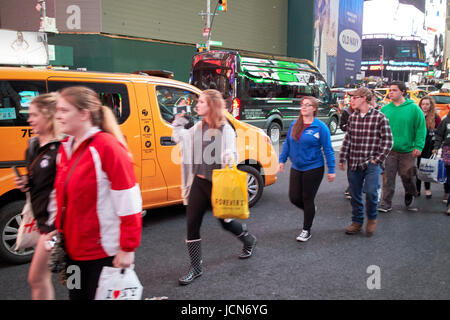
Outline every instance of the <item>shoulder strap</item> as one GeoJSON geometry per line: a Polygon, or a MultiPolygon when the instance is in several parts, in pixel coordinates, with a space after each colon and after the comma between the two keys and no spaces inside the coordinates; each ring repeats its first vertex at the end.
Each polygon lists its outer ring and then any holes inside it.
{"type": "Polygon", "coordinates": [[[67,200],[67,196],[66,189],[71,176],[74,170],[81,158],[87,148],[92,141],[94,137],[90,137],[84,147],[71,167],[64,184],[63,195],[64,200],[61,217],[61,223],[60,225],[62,231],[65,217],[67,200]]]}

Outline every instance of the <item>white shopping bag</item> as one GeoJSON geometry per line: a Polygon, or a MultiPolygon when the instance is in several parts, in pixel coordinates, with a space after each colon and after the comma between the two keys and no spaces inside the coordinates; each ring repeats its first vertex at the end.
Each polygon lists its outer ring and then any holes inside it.
{"type": "Polygon", "coordinates": [[[95,300],[141,300],[143,288],[134,270],[134,264],[129,268],[124,269],[109,267],[103,267],[99,280],[98,287],[96,293],[95,300]]]}
{"type": "Polygon", "coordinates": [[[442,184],[446,182],[446,169],[443,160],[437,159],[435,155],[432,155],[430,159],[425,158],[421,158],[419,167],[417,171],[417,176],[419,180],[426,182],[431,182],[438,183],[442,184]]]}
{"type": "Polygon", "coordinates": [[[31,201],[30,199],[30,195],[27,191],[26,196],[26,202],[21,214],[21,222],[18,231],[16,242],[15,250],[17,251],[23,249],[34,247],[37,243],[40,237],[40,233],[37,227],[37,223],[32,211],[31,201]]]}

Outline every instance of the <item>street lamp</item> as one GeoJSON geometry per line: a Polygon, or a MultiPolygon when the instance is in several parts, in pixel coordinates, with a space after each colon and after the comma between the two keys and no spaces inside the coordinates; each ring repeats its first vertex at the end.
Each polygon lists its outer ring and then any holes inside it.
{"type": "Polygon", "coordinates": [[[384,46],[380,44],[377,46],[381,47],[380,65],[381,73],[381,83],[383,86],[383,71],[384,67],[383,63],[384,59],[384,46]]]}

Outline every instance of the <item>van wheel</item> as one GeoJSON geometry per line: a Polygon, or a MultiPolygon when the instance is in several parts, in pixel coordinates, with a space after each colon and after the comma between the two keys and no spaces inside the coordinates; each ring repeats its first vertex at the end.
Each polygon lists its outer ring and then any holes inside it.
{"type": "Polygon", "coordinates": [[[259,200],[261,198],[264,186],[264,182],[262,177],[259,171],[253,167],[248,165],[241,165],[237,168],[242,171],[247,172],[248,196],[248,201],[249,207],[254,206],[259,200]]]}
{"type": "Polygon", "coordinates": [[[330,129],[330,134],[333,135],[337,132],[338,126],[338,120],[337,118],[333,116],[333,118],[332,116],[328,125],[329,131],[330,129]]]}
{"type": "Polygon", "coordinates": [[[25,204],[25,200],[18,200],[7,204],[0,209],[0,259],[13,264],[21,264],[30,262],[34,252],[34,248],[29,248],[16,251],[14,250],[18,233],[18,231],[21,221],[21,213],[25,204]]]}
{"type": "Polygon", "coordinates": [[[267,130],[267,134],[269,137],[272,143],[272,144],[277,143],[279,142],[281,134],[281,126],[276,122],[271,122],[267,130]]]}

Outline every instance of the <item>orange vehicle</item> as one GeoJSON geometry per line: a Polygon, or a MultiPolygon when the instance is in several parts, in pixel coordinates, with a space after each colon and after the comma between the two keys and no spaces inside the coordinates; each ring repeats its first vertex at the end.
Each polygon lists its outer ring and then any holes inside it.
{"type": "MultiPolygon", "coordinates": [[[[25,172],[24,157],[28,139],[33,135],[27,121],[29,103],[34,97],[42,93],[59,90],[65,87],[77,85],[87,86],[98,93],[103,103],[112,108],[133,155],[136,176],[141,189],[144,210],[148,209],[182,203],[181,190],[181,160],[179,148],[172,139],[172,128],[171,123],[175,114],[184,111],[191,113],[192,122],[198,121],[194,107],[201,91],[194,86],[164,77],[167,73],[159,73],[159,77],[142,74],[127,74],[69,71],[43,70],[27,68],[0,68],[0,133],[2,138],[0,144],[0,258],[13,263],[22,263],[31,260],[32,248],[16,252],[14,250],[18,227],[20,223],[20,214],[25,202],[24,194],[15,188],[14,179],[13,165],[20,167],[20,171],[25,172]]],[[[264,187],[275,183],[278,163],[277,155],[268,137],[262,130],[234,119],[230,114],[226,112],[226,118],[236,131],[239,162],[237,167],[248,173],[249,206],[253,205],[260,199],[264,187]]]]}
{"type": "MultiPolygon", "coordinates": [[[[414,103],[418,104],[420,101],[420,99],[427,95],[427,92],[423,90],[417,89],[419,90],[407,90],[407,93],[405,97],[406,99],[410,99],[414,101],[414,103]]],[[[383,100],[386,104],[391,102],[390,101],[389,96],[389,88],[383,88],[383,90],[387,90],[384,92],[386,92],[383,100]]],[[[375,89],[375,91],[383,92],[381,90],[375,89]]]]}
{"type": "Polygon", "coordinates": [[[447,116],[448,112],[450,109],[450,93],[444,92],[433,92],[428,95],[434,99],[437,111],[442,119],[447,116]]]}

